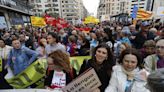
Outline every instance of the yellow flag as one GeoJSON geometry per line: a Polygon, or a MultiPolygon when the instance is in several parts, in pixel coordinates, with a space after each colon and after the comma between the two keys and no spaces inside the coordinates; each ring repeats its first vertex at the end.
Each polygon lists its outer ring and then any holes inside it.
{"type": "Polygon", "coordinates": [[[45,22],[44,18],[40,17],[31,16],[31,20],[32,26],[34,26],[41,27],[46,26],[46,22],[45,22]]]}

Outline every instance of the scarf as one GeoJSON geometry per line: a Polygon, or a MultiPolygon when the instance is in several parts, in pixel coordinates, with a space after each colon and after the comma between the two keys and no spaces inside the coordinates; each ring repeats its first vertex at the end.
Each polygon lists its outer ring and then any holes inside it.
{"type": "Polygon", "coordinates": [[[130,71],[126,71],[122,66],[122,70],[127,76],[127,80],[133,80],[135,75],[135,71],[134,70],[129,72],[130,71]]]}

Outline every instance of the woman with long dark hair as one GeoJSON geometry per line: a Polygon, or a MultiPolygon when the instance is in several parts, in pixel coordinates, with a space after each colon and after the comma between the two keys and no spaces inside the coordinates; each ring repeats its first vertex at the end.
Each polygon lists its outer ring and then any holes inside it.
{"type": "Polygon", "coordinates": [[[108,82],[110,79],[112,68],[115,64],[115,62],[113,60],[113,55],[112,55],[110,47],[107,44],[103,43],[101,44],[100,44],[96,47],[94,51],[91,59],[83,62],[83,63],[80,70],[79,74],[83,73],[85,71],[90,68],[94,68],[102,84],[99,88],[101,92],[105,92],[104,91],[108,84],[108,82]]]}

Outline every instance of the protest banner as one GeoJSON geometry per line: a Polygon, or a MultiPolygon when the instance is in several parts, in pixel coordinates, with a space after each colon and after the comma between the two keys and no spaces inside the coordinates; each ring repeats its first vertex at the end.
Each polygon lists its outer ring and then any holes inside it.
{"type": "Polygon", "coordinates": [[[47,25],[46,24],[46,23],[44,19],[45,18],[32,16],[29,18],[31,18],[31,22],[32,26],[42,27],[47,25]]]}
{"type": "Polygon", "coordinates": [[[2,58],[0,58],[0,72],[2,72],[2,67],[3,69],[2,63],[2,61],[3,63],[2,58]]]}
{"type": "Polygon", "coordinates": [[[85,59],[87,60],[91,58],[91,56],[77,56],[73,57],[70,57],[71,66],[72,66],[76,69],[77,73],[78,73],[82,64],[85,59]]]}
{"type": "Polygon", "coordinates": [[[94,69],[92,68],[90,68],[90,69],[82,74],[70,83],[65,87],[61,90],[63,90],[63,92],[91,92],[100,86],[101,86],[101,83],[94,69]]]}
{"type": "Polygon", "coordinates": [[[164,7],[158,7],[157,10],[157,15],[160,16],[164,16],[164,7]]]}
{"type": "Polygon", "coordinates": [[[8,73],[5,77],[6,80],[13,88],[17,89],[21,89],[26,88],[32,85],[35,85],[35,88],[43,88],[44,86],[44,79],[43,77],[45,76],[47,67],[47,63],[46,59],[38,59],[38,60],[34,62],[22,72],[19,74],[11,78],[10,77],[9,75],[8,77],[8,73]]]}

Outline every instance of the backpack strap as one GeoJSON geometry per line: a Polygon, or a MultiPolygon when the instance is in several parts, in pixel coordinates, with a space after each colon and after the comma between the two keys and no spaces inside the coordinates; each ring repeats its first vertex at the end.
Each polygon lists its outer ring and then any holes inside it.
{"type": "Polygon", "coordinates": [[[155,71],[156,67],[155,57],[151,56],[152,58],[152,70],[155,71]]]}

